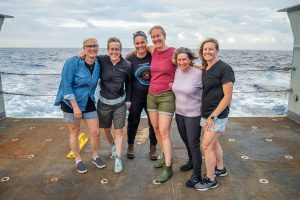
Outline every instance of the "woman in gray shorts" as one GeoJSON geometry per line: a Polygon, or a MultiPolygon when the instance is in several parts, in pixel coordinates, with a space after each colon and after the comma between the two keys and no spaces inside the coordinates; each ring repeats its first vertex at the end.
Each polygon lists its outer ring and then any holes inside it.
{"type": "Polygon", "coordinates": [[[92,154],[92,163],[96,165],[99,168],[104,168],[105,164],[99,157],[99,148],[100,138],[98,126],[98,117],[95,106],[95,100],[94,93],[99,79],[100,67],[97,61],[95,63],[98,50],[98,41],[94,38],[88,38],[83,41],[83,50],[86,56],[82,59],[76,56],[72,57],[65,62],[62,72],[61,80],[57,95],[55,102],[56,107],[60,105],[64,116],[64,121],[68,124],[70,132],[70,146],[75,156],[75,162],[78,173],[83,173],[87,172],[87,167],[83,164],[79,150],[78,137],[80,130],[80,122],[82,118],[88,127],[91,136],[92,154]]]}
{"type": "Polygon", "coordinates": [[[123,168],[121,159],[122,151],[122,147],[123,141],[125,134],[123,129],[125,125],[126,113],[127,108],[130,108],[131,105],[130,100],[130,90],[131,64],[126,60],[121,57],[122,47],[121,42],[118,38],[112,37],[108,39],[107,45],[107,49],[108,55],[101,55],[97,57],[99,63],[101,67],[100,80],[100,91],[99,100],[97,105],[97,109],[99,117],[100,128],[104,128],[104,131],[107,139],[112,146],[112,157],[115,157],[115,161],[114,170],[115,173],[120,173],[123,168]],[[114,128],[113,135],[111,131],[112,123],[114,128]]]}

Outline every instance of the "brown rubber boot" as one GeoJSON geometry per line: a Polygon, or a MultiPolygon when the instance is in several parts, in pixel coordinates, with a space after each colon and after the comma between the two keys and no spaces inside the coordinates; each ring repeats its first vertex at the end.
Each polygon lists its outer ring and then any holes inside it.
{"type": "Polygon", "coordinates": [[[149,156],[150,160],[157,160],[158,158],[156,150],[156,145],[151,145],[150,147],[149,156]]]}
{"type": "Polygon", "coordinates": [[[127,155],[127,156],[129,159],[133,159],[135,156],[134,144],[128,144],[127,155]]]}

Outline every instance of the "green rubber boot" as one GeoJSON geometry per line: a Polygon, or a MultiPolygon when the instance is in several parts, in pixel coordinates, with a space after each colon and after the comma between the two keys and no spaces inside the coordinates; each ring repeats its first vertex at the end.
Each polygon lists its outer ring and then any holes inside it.
{"type": "Polygon", "coordinates": [[[161,174],[156,178],[156,182],[164,182],[171,178],[173,174],[172,167],[173,166],[166,166],[161,174]]]}
{"type": "Polygon", "coordinates": [[[163,156],[159,159],[155,161],[154,166],[156,168],[161,168],[165,166],[164,154],[161,155],[163,156]]]}

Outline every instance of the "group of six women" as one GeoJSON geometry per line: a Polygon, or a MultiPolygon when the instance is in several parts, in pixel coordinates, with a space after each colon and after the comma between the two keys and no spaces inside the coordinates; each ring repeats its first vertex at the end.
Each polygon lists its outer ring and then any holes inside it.
{"type": "Polygon", "coordinates": [[[110,38],[107,43],[107,55],[97,55],[99,47],[96,38],[89,38],[83,41],[83,52],[67,60],[62,71],[62,78],[54,105],[60,105],[64,116],[64,121],[68,123],[70,131],[70,146],[75,156],[76,169],[80,174],[88,171],[82,160],[79,151],[78,139],[81,118],[85,121],[91,135],[92,161],[98,168],[105,168],[105,162],[99,158],[99,143],[100,139],[99,128],[104,128],[105,135],[111,146],[111,153],[115,160],[114,169],[115,173],[120,173],[123,169],[121,158],[126,114],[126,110],[129,110],[127,131],[128,137],[127,158],[135,158],[134,142],[143,108],[148,116],[150,145],[149,156],[151,160],[155,160],[154,167],[163,169],[162,173],[154,180],[158,182],[165,182],[173,175],[172,166],[172,146],[170,136],[170,130],[174,112],[178,130],[187,150],[189,159],[187,163],[180,167],[181,172],[193,169],[192,177],[185,183],[186,187],[195,188],[201,192],[219,186],[214,176],[226,176],[227,172],[223,162],[223,152],[219,142],[219,137],[225,130],[232,96],[233,84],[235,80],[233,70],[229,65],[218,59],[219,46],[217,40],[210,38],[206,40],[201,44],[199,52],[202,62],[202,66],[195,66],[193,61],[197,58],[190,49],[181,47],[177,50],[166,45],[166,33],[162,26],[155,25],[149,31],[153,45],[148,45],[147,37],[144,32],[138,31],[133,34],[134,51],[128,54],[127,59],[121,57],[122,45],[119,39],[114,37],[110,38]],[[202,157],[200,145],[201,126],[203,130],[201,146],[205,159],[206,175],[202,180],[201,173],[202,157]],[[94,93],[99,80],[100,94],[96,109],[94,93]],[[158,160],[156,148],[158,142],[162,155],[158,160]]]}

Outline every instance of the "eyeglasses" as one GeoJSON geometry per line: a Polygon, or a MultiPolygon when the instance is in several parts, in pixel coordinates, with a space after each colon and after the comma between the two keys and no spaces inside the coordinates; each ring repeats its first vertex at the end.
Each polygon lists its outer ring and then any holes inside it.
{"type": "Polygon", "coordinates": [[[85,48],[87,48],[91,49],[92,48],[96,49],[100,46],[96,44],[92,45],[84,45],[85,48]]]}
{"type": "Polygon", "coordinates": [[[113,52],[114,51],[120,51],[120,49],[118,48],[109,48],[109,51],[113,52]]]}
{"type": "Polygon", "coordinates": [[[133,34],[133,38],[138,37],[136,36],[141,36],[145,38],[146,40],[147,38],[146,34],[142,31],[138,31],[134,33],[133,34]]]}

